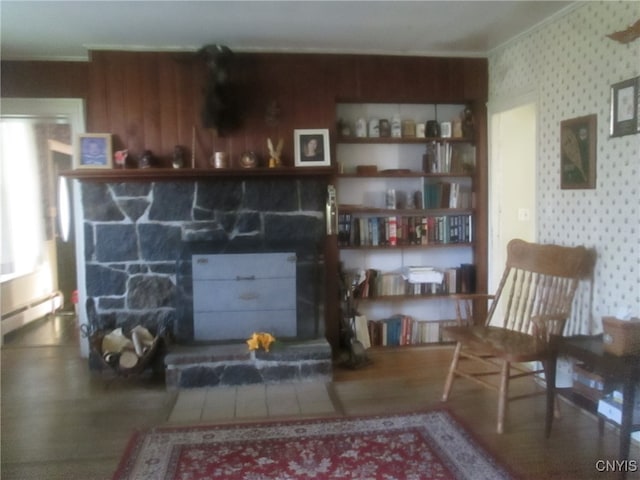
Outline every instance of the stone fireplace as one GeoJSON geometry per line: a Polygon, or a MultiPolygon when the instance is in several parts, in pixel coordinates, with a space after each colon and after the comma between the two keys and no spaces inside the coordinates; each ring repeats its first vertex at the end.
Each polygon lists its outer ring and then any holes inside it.
{"type": "MultiPolygon", "coordinates": [[[[304,341],[324,339],[324,259],[326,179],[314,177],[288,177],[282,178],[253,176],[246,178],[237,177],[209,178],[202,180],[181,179],[173,181],[107,183],[83,181],[82,185],[87,295],[95,300],[98,313],[96,329],[127,328],[140,324],[154,331],[166,325],[179,345],[194,346],[201,342],[194,336],[193,281],[193,258],[202,255],[285,253],[295,255],[295,336],[285,340],[304,341]]],[[[246,331],[237,341],[244,341],[253,331],[246,331]]]]}

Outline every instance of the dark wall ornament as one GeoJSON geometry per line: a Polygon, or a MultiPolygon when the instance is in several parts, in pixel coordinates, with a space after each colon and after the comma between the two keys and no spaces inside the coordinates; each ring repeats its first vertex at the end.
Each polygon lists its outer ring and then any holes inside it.
{"type": "Polygon", "coordinates": [[[640,77],[636,77],[612,85],[611,89],[610,136],[615,137],[639,133],[640,131],[640,77]]]}
{"type": "Polygon", "coordinates": [[[562,121],[560,137],[561,143],[561,189],[593,189],[596,185],[596,156],[597,114],[585,116],[562,121]]]}
{"type": "Polygon", "coordinates": [[[201,112],[203,127],[216,129],[218,134],[222,135],[235,129],[239,126],[238,97],[238,87],[234,65],[235,61],[233,52],[227,46],[211,44],[203,47],[198,51],[198,55],[204,59],[207,70],[207,76],[204,94],[204,103],[201,112]]]}
{"type": "Polygon", "coordinates": [[[606,35],[608,37],[622,44],[627,44],[632,42],[640,37],[640,18],[636,22],[623,30],[614,32],[606,35]]]}

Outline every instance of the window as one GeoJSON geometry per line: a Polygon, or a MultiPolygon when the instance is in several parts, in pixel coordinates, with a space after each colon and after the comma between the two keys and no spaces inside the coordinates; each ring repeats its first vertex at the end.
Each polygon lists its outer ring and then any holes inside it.
{"type": "Polygon", "coordinates": [[[4,281],[32,272],[43,262],[44,226],[41,189],[34,131],[32,123],[25,119],[11,118],[3,118],[0,122],[0,149],[1,225],[1,235],[0,280],[4,281]]]}

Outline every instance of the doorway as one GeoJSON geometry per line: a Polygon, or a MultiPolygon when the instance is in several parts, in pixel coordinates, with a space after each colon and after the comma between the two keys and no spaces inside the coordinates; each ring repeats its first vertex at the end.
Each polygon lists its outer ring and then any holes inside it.
{"type": "Polygon", "coordinates": [[[528,241],[536,241],[536,194],[537,172],[536,166],[537,148],[537,110],[535,101],[528,100],[516,106],[507,106],[495,109],[490,113],[489,192],[489,279],[489,291],[495,292],[506,261],[506,246],[511,239],[518,238],[528,241]]]}
{"type": "Polygon", "coordinates": [[[48,142],[51,189],[55,206],[54,224],[52,228],[55,233],[55,245],[58,289],[62,292],[65,300],[63,309],[67,311],[74,310],[73,293],[77,288],[76,259],[74,224],[71,220],[73,216],[73,195],[66,178],[60,175],[62,172],[71,170],[73,166],[72,161],[73,149],[71,145],[55,140],[49,139],[48,142]]]}
{"type": "MultiPolygon", "coordinates": [[[[12,322],[2,319],[2,335],[39,318],[41,311],[34,307],[24,311],[20,310],[25,305],[32,306],[45,296],[56,293],[59,289],[59,279],[71,280],[79,291],[80,303],[84,295],[82,288],[84,277],[83,237],[81,229],[68,237],[78,246],[65,245],[72,262],[66,262],[65,268],[72,271],[72,275],[58,274],[57,242],[57,171],[71,168],[73,137],[84,130],[84,109],[82,99],[38,98],[2,98],[2,122],[10,121],[22,126],[19,131],[27,133],[19,137],[25,142],[17,143],[20,152],[4,155],[2,159],[23,157],[32,159],[37,175],[25,177],[24,162],[9,162],[17,167],[18,177],[10,179],[12,186],[21,189],[20,193],[27,192],[27,198],[34,199],[31,203],[40,207],[33,216],[27,216],[23,204],[17,201],[3,203],[2,227],[19,237],[10,250],[3,235],[3,265],[13,266],[17,262],[4,262],[5,258],[11,260],[19,254],[24,256],[30,262],[11,269],[3,269],[0,276],[0,292],[3,316],[19,310],[21,315],[11,317],[12,322]],[[38,224],[38,234],[21,236],[16,234],[25,226],[30,228],[38,224]],[[65,145],[60,148],[49,149],[48,140],[53,140],[65,145]],[[4,213],[11,206],[16,211],[10,218],[4,213]],[[73,282],[73,275],[79,279],[73,282]],[[15,218],[14,224],[8,221],[15,218]],[[30,242],[23,241],[26,236],[30,242]]],[[[88,342],[79,338],[81,355],[88,356],[88,342]]],[[[71,184],[76,203],[80,197],[79,184],[71,184]]],[[[14,136],[4,137],[3,147],[14,145],[14,136]]],[[[86,314],[80,309],[78,314],[80,325],[86,323],[86,314]]],[[[75,216],[80,216],[79,207],[70,199],[75,216]]],[[[8,181],[8,175],[3,171],[2,179],[8,181]]],[[[65,301],[72,296],[65,292],[65,301]]]]}

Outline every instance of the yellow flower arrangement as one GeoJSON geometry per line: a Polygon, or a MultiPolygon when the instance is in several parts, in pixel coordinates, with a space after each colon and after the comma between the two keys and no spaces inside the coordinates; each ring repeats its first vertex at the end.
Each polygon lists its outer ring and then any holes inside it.
{"type": "Polygon", "coordinates": [[[249,350],[253,351],[262,348],[268,353],[271,344],[276,341],[275,337],[268,333],[262,332],[254,332],[250,338],[246,342],[248,346],[249,350]]]}

